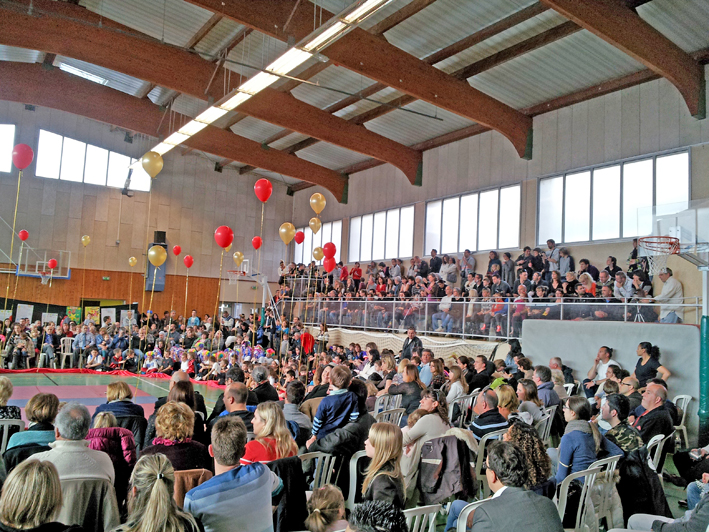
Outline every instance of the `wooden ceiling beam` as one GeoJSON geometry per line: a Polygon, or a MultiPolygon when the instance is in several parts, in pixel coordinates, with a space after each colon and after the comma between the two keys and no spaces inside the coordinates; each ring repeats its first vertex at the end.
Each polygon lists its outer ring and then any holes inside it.
{"type": "MultiPolygon", "coordinates": [[[[104,20],[101,28],[98,24],[99,16],[83,8],[64,3],[45,0],[33,0],[33,14],[13,9],[0,9],[0,43],[64,55],[108,68],[205,100],[209,97],[218,100],[222,97],[224,69],[218,68],[207,94],[204,88],[214,73],[214,64],[193,53],[161,43],[157,40],[135,34],[119,24],[104,20]]],[[[421,154],[378,134],[359,127],[284,93],[271,89],[264,89],[262,98],[248,100],[238,108],[242,113],[375,158],[381,157],[406,173],[412,183],[420,184],[421,154]]]]}
{"type": "MultiPolygon", "coordinates": [[[[145,99],[139,99],[125,93],[92,82],[56,69],[46,70],[39,64],[0,62],[0,100],[15,101],[61,110],[152,136],[164,136],[169,134],[168,120],[163,120],[164,112],[157,106],[145,99]]],[[[347,178],[341,174],[288,154],[274,150],[266,150],[258,143],[209,125],[201,134],[192,137],[183,144],[188,147],[296,178],[320,184],[332,192],[339,201],[347,197],[347,178]]],[[[190,117],[175,115],[174,122],[178,124],[190,121],[190,117]]]]}
{"type": "MultiPolygon", "coordinates": [[[[428,64],[362,29],[356,28],[326,48],[325,53],[331,61],[370,78],[466,118],[493,128],[511,141],[520,157],[530,158],[532,145],[532,123],[530,119],[509,106],[428,64]]],[[[316,6],[310,3],[304,3],[291,15],[293,3],[288,0],[275,0],[268,2],[253,2],[249,0],[233,0],[227,3],[220,0],[188,0],[189,2],[237,21],[282,41],[287,41],[292,38],[297,42],[311,33],[316,6]],[[281,30],[289,18],[288,35],[281,30]]],[[[333,15],[323,10],[323,19],[330,19],[333,15]]]]}
{"type": "Polygon", "coordinates": [[[681,93],[692,116],[701,119],[706,117],[706,107],[704,71],[693,58],[643,19],[622,0],[540,0],[546,5],[630,56],[661,76],[669,80],[681,93]]]}

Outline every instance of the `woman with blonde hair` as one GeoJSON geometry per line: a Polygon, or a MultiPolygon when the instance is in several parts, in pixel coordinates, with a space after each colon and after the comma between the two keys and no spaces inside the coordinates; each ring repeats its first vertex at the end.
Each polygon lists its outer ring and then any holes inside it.
{"type": "Polygon", "coordinates": [[[590,296],[596,297],[597,286],[593,279],[589,273],[584,272],[580,275],[578,279],[580,284],[584,286],[586,293],[592,295],[590,296]]]}
{"type": "Polygon", "coordinates": [[[266,463],[276,460],[297,455],[298,448],[288,428],[282,408],[275,402],[266,402],[258,405],[252,423],[256,439],[246,444],[244,455],[240,461],[242,465],[246,465],[257,462],[266,463]]]}
{"type": "Polygon", "coordinates": [[[80,526],[66,525],[53,521],[59,513],[63,500],[57,468],[49,461],[27,460],[18,465],[8,476],[2,488],[2,494],[0,498],[0,531],[5,532],[60,532],[72,530],[78,532],[83,530],[80,526]]]}
{"type": "Polygon", "coordinates": [[[142,456],[136,465],[130,479],[130,488],[128,498],[128,518],[126,523],[115,528],[113,532],[199,532],[200,528],[192,515],[181,510],[174,501],[175,470],[167,457],[161,454],[152,456],[142,456]]]}
{"type": "Polygon", "coordinates": [[[390,423],[376,423],[371,426],[368,438],[365,442],[365,452],[371,460],[366,473],[362,487],[363,500],[382,501],[390,503],[403,510],[406,496],[404,484],[404,477],[401,470],[401,460],[403,452],[403,436],[400,428],[390,423]]]}
{"type": "Polygon", "coordinates": [[[399,363],[397,368],[397,372],[392,381],[392,385],[393,384],[397,385],[403,383],[403,374],[407,365],[411,362],[409,358],[403,358],[399,363]]]}
{"type": "Polygon", "coordinates": [[[384,377],[380,383],[376,385],[380,390],[377,395],[377,397],[388,393],[389,387],[393,384],[393,380],[397,373],[397,367],[394,356],[388,354],[381,357],[382,365],[382,370],[384,377]]]}
{"type": "Polygon", "coordinates": [[[167,456],[175,470],[206,469],[213,471],[212,460],[207,449],[203,444],[192,440],[194,429],[194,420],[195,414],[188,405],[168,400],[158,411],[155,423],[157,437],[153,440],[151,445],[141,450],[141,456],[148,455],[163,454],[167,456]]]}
{"type": "Polygon", "coordinates": [[[444,387],[444,391],[447,391],[446,400],[448,404],[449,404],[456,399],[465,395],[468,393],[468,385],[466,379],[463,377],[461,368],[457,366],[454,366],[450,368],[448,379],[448,384],[444,387]]]}
{"type": "Polygon", "coordinates": [[[313,492],[307,504],[308,516],[305,521],[306,528],[311,532],[332,532],[346,529],[348,524],[345,518],[345,511],[343,495],[339,488],[331,484],[327,484],[313,492]]]}
{"type": "Polygon", "coordinates": [[[508,385],[500,385],[495,391],[498,397],[498,409],[501,415],[506,419],[508,419],[518,412],[519,402],[518,398],[513,388],[508,385]]]}
{"type": "Polygon", "coordinates": [[[520,402],[519,409],[520,412],[528,412],[532,417],[534,422],[540,421],[543,413],[543,404],[538,395],[538,391],[536,383],[530,379],[522,379],[518,382],[517,389],[517,396],[520,402]]]}
{"type": "Polygon", "coordinates": [[[98,406],[93,417],[102,412],[107,411],[113,413],[116,418],[134,416],[145,417],[143,407],[132,402],[133,397],[133,393],[128,384],[123,381],[110,383],[107,387],[106,395],[107,403],[98,406]]]}

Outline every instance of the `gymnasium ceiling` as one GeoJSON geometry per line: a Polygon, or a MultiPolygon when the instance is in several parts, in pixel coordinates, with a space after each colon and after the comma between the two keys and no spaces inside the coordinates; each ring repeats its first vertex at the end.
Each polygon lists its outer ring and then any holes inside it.
{"type": "MultiPolygon", "coordinates": [[[[176,157],[202,150],[220,166],[232,166],[241,173],[255,172],[299,190],[317,182],[344,200],[348,174],[388,162],[401,169],[413,185],[420,181],[422,151],[492,129],[504,134],[521,157],[531,157],[532,116],[664,76],[678,88],[692,116],[702,116],[703,64],[709,61],[709,3],[703,0],[395,0],[292,73],[292,79],[282,79],[165,156],[176,157]]],[[[65,2],[48,0],[0,0],[0,99],[62,109],[154,137],[166,136],[284,53],[294,42],[351,4],[352,0],[87,0],[65,2]],[[90,82],[57,67],[64,65],[98,76],[103,84],[90,82]]]]}

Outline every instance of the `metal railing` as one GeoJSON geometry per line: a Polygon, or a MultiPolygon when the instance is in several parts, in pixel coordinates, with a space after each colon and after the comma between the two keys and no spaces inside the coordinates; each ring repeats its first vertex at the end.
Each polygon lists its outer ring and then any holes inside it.
{"type": "Polygon", "coordinates": [[[576,298],[565,298],[560,301],[521,301],[511,297],[504,300],[491,300],[483,298],[466,299],[462,302],[452,302],[446,312],[441,309],[441,301],[405,300],[380,300],[305,298],[295,297],[291,299],[282,299],[277,303],[279,314],[291,320],[297,315],[306,325],[316,326],[322,323],[345,328],[378,331],[405,332],[408,327],[415,326],[419,334],[442,334],[450,336],[483,339],[505,339],[520,337],[523,321],[527,319],[594,321],[657,322],[662,307],[673,308],[684,323],[700,323],[701,298],[684,298],[684,303],[671,305],[630,301],[618,303],[608,303],[602,300],[580,300],[576,298]]]}

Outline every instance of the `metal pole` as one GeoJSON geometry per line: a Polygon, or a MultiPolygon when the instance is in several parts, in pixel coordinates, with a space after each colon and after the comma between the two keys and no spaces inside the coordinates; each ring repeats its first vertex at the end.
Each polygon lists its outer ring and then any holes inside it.
{"type": "Polygon", "coordinates": [[[698,413],[699,421],[699,427],[698,440],[699,446],[706,446],[709,442],[709,269],[703,267],[702,272],[702,312],[700,332],[699,397],[699,409],[698,413]]]}

